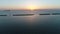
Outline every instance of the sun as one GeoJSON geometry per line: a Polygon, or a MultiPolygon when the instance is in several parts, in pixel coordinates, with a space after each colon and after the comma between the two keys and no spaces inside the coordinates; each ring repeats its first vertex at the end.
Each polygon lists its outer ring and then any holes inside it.
{"type": "Polygon", "coordinates": [[[29,5],[28,7],[27,5],[27,9],[33,10],[38,8],[36,7],[38,6],[33,5],[29,5]]]}
{"type": "Polygon", "coordinates": [[[28,8],[32,10],[36,9],[35,6],[28,6],[28,8]]]}

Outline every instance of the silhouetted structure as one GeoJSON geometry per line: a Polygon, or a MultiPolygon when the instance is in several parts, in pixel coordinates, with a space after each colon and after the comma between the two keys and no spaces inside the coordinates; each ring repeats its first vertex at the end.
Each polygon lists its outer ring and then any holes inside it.
{"type": "Polygon", "coordinates": [[[13,14],[13,16],[31,16],[35,14],[33,14],[13,14]]]}
{"type": "Polygon", "coordinates": [[[8,16],[6,15],[0,15],[1,16],[8,16]]]}
{"type": "Polygon", "coordinates": [[[44,14],[38,14],[41,15],[50,15],[50,13],[46,13],[44,14]]]}

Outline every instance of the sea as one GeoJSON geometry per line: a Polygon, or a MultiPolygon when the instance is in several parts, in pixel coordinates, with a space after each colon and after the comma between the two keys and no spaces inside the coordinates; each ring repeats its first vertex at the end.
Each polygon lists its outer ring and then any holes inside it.
{"type": "Polygon", "coordinates": [[[60,10],[48,10],[44,11],[0,11],[0,15],[5,15],[3,14],[7,15],[9,16],[0,16],[0,34],[60,34],[60,15],[38,15],[41,13],[60,13],[60,10]],[[31,16],[13,16],[13,14],[35,14],[31,16]]]}

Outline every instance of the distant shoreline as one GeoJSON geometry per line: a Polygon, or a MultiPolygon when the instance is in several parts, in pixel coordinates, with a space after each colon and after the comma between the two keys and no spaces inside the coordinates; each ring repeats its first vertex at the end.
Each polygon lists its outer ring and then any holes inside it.
{"type": "MultiPolygon", "coordinates": [[[[32,10],[26,9],[19,9],[21,10],[15,9],[17,10],[13,9],[15,10],[11,9],[3,10],[0,9],[2,11],[30,11],[32,10]]],[[[55,10],[60,10],[60,9],[34,9],[33,11],[44,11],[55,10]]]]}

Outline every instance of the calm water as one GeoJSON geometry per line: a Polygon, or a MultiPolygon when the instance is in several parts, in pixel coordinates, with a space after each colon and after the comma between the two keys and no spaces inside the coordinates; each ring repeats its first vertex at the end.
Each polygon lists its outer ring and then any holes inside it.
{"type": "Polygon", "coordinates": [[[31,33],[29,34],[36,33],[37,34],[41,33],[46,34],[44,33],[49,34],[60,34],[60,15],[37,15],[40,13],[48,13],[57,12],[58,13],[60,11],[9,11],[11,12],[5,11],[0,11],[0,14],[7,14],[11,16],[0,16],[0,33],[5,33],[3,34],[7,33],[11,34],[11,33],[15,34],[22,33],[31,33]],[[28,14],[36,14],[32,16],[12,16],[12,14],[25,14],[23,13],[28,14]]]}

